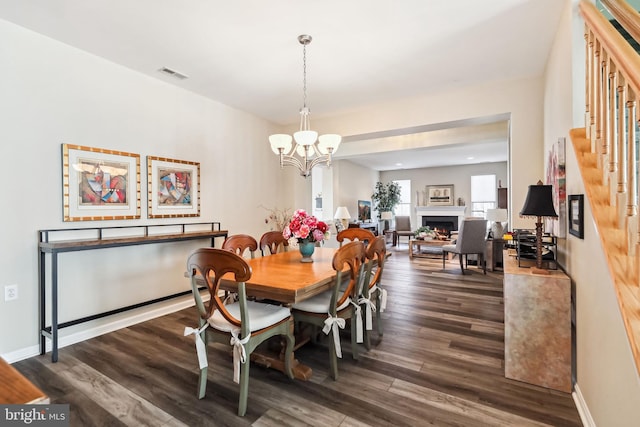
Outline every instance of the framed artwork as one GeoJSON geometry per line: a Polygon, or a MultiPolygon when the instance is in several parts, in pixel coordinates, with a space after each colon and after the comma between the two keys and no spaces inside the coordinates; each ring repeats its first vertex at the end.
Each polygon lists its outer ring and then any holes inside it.
{"type": "Polygon", "coordinates": [[[67,144],[62,144],[63,190],[63,222],[82,221],[139,219],[141,210],[140,187],[140,155],[118,151],[67,144]]]}
{"type": "Polygon", "coordinates": [[[196,162],[177,160],[151,156],[147,156],[148,180],[148,218],[157,218],[200,217],[200,164],[196,162]]]}
{"type": "Polygon", "coordinates": [[[370,221],[371,219],[371,201],[359,200],[358,201],[358,220],[361,221],[370,221]]]}
{"type": "Polygon", "coordinates": [[[427,206],[453,206],[454,195],[453,191],[454,187],[453,185],[438,185],[434,186],[426,186],[427,206]]]}
{"type": "Polygon", "coordinates": [[[546,174],[546,184],[552,185],[552,191],[554,206],[559,218],[551,218],[545,219],[545,230],[560,238],[566,238],[567,209],[565,151],[565,137],[560,137],[552,146],[548,156],[546,174]]]}
{"type": "Polygon", "coordinates": [[[584,237],[584,225],[583,212],[584,208],[583,206],[584,200],[584,195],[569,195],[568,206],[569,216],[568,214],[569,222],[569,233],[581,239],[585,238],[584,237]]]}

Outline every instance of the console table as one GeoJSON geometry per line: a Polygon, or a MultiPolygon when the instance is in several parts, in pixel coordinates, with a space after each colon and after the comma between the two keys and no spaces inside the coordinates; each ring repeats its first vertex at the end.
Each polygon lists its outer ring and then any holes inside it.
{"type": "Polygon", "coordinates": [[[505,252],[503,256],[504,271],[505,349],[505,377],[569,393],[572,389],[572,365],[571,342],[572,333],[571,314],[571,282],[569,277],[560,270],[551,270],[549,274],[533,274],[530,268],[520,268],[516,259],[505,252]]]}
{"type": "Polygon", "coordinates": [[[227,238],[228,231],[220,229],[220,223],[216,222],[206,223],[149,225],[134,226],[39,230],[39,242],[38,246],[39,258],[40,338],[40,355],[46,354],[46,338],[52,339],[52,362],[58,362],[58,330],[63,328],[141,307],[191,293],[190,290],[92,315],[58,324],[58,264],[57,257],[60,253],[159,243],[175,242],[202,239],[211,239],[211,247],[215,246],[215,238],[227,238]],[[46,297],[46,254],[50,254],[51,262],[51,326],[46,325],[47,302],[46,297]],[[89,233],[90,238],[78,238],[77,236],[89,233]],[[139,235],[129,235],[137,231],[139,235]],[[120,238],[118,234],[127,236],[120,238]]]}

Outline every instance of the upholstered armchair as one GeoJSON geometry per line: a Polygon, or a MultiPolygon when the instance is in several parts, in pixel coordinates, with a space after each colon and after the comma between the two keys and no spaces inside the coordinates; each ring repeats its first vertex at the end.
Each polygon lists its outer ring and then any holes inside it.
{"type": "Polygon", "coordinates": [[[395,216],[395,230],[393,240],[393,246],[399,245],[400,241],[400,237],[407,237],[407,245],[410,239],[414,236],[411,226],[410,217],[408,216],[395,216]]]}
{"type": "Polygon", "coordinates": [[[483,269],[484,274],[486,274],[486,266],[484,260],[484,256],[486,248],[487,224],[487,220],[481,219],[466,219],[462,221],[459,231],[457,239],[455,244],[442,246],[443,262],[443,269],[445,268],[445,264],[448,253],[453,253],[459,255],[460,267],[463,275],[465,273],[465,262],[468,254],[476,254],[478,257],[478,266],[483,269]]]}

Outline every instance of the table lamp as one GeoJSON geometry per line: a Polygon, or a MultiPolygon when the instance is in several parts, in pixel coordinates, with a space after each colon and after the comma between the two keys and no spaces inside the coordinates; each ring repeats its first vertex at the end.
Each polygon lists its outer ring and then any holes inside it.
{"type": "Polygon", "coordinates": [[[491,229],[493,239],[501,239],[504,234],[504,229],[502,223],[508,221],[508,211],[505,209],[487,209],[486,218],[489,221],[493,221],[491,229]]]}
{"type": "Polygon", "coordinates": [[[348,229],[348,221],[351,217],[349,213],[347,208],[344,206],[339,206],[336,210],[334,217],[336,219],[342,220],[341,221],[344,229],[348,229]]]}
{"type": "Polygon", "coordinates": [[[533,273],[544,274],[549,274],[548,270],[542,268],[542,217],[558,217],[553,204],[552,189],[552,185],[543,185],[541,181],[538,181],[537,185],[530,185],[525,203],[519,215],[523,217],[536,217],[536,267],[531,269],[533,273]]]}

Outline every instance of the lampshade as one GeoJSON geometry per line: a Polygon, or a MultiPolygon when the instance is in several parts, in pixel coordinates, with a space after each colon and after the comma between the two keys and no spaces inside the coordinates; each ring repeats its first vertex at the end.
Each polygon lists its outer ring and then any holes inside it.
{"type": "Polygon", "coordinates": [[[552,189],[552,185],[543,185],[541,181],[538,181],[537,185],[530,185],[525,203],[520,213],[521,216],[529,216],[536,217],[536,267],[532,268],[532,272],[543,274],[548,274],[548,270],[542,269],[542,217],[558,217],[553,204],[552,189]]]}
{"type": "Polygon", "coordinates": [[[501,222],[506,222],[508,219],[508,211],[505,209],[487,209],[486,218],[488,221],[501,222]]]}
{"type": "Polygon", "coordinates": [[[537,185],[530,185],[525,203],[520,213],[521,216],[546,217],[558,217],[554,207],[552,193],[552,185],[544,185],[539,180],[537,185]]]}
{"type": "Polygon", "coordinates": [[[350,219],[351,217],[349,213],[347,208],[345,206],[341,206],[336,209],[336,211],[334,217],[336,219],[350,219]]]}
{"type": "Polygon", "coordinates": [[[391,220],[392,218],[392,212],[388,211],[385,211],[381,212],[381,219],[384,220],[391,220]]]}

